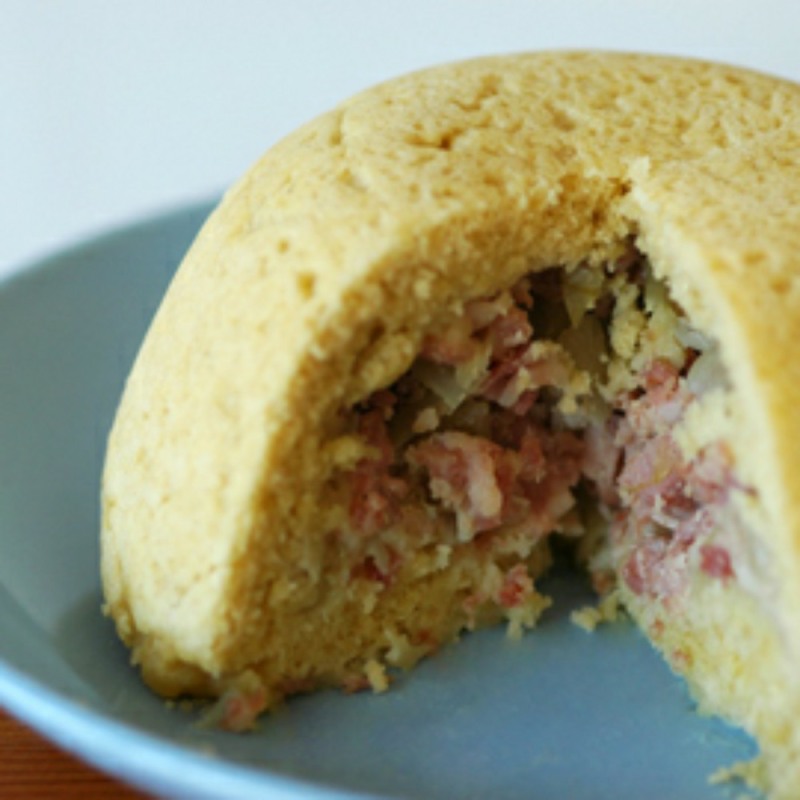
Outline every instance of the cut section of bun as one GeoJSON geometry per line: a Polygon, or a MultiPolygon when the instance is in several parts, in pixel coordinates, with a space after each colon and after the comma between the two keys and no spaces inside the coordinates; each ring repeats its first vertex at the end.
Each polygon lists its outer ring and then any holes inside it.
{"type": "Polygon", "coordinates": [[[199,234],[162,303],[131,373],[109,442],[103,485],[102,570],[108,610],[148,684],[161,694],[220,697],[220,724],[240,730],[285,696],[325,686],[384,689],[389,668],[406,668],[469,629],[505,619],[513,636],[534,625],[550,601],[536,589],[557,541],[571,545],[603,597],[626,608],[705,707],[742,725],[760,740],[759,782],[776,797],[793,797],[800,770],[800,358],[800,88],[768,76],[692,60],[605,53],[546,53],[482,59],[419,72],[371,89],[312,122],[275,146],[230,190],[199,234]]]}

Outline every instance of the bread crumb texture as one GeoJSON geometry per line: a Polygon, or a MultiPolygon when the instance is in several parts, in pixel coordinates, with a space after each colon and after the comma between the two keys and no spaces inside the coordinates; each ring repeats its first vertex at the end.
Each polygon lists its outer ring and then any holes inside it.
{"type": "MultiPolygon", "coordinates": [[[[467,629],[505,618],[513,635],[534,624],[548,603],[534,587],[551,560],[546,541],[524,550],[520,531],[509,532],[488,557],[477,526],[412,550],[390,538],[356,570],[348,559],[347,515],[335,493],[335,475],[380,456],[368,440],[346,425],[347,413],[408,372],[432,332],[454,329],[474,298],[498,297],[527,276],[555,266],[583,277],[573,301],[605,266],[619,262],[632,240],[692,325],[717,344],[732,392],[693,412],[680,444],[688,454],[723,436],[744,487],[738,509],[770,562],[770,589],[755,599],[734,581],[699,577],[688,596],[689,613],[670,613],[623,589],[619,598],[709,708],[728,715],[758,736],[766,761],[762,783],[777,797],[791,797],[800,782],[800,689],[795,664],[800,652],[800,367],[795,351],[800,332],[800,88],[766,75],[698,61],[619,53],[559,52],[486,58],[418,72],[367,90],[303,127],[273,147],[227,194],[204,226],[171,284],[129,377],[110,439],[103,480],[102,569],[107,608],[149,684],[167,697],[197,694],[226,698],[228,721],[242,728],[285,695],[326,685],[384,690],[387,668],[406,667],[467,629]]],[[[620,289],[611,347],[627,364],[643,345],[643,324],[658,328],[657,315],[620,289]]],[[[576,372],[557,413],[569,418],[589,384],[576,372]]],[[[587,628],[616,613],[617,597],[595,612],[579,612],[575,619],[587,628]]],[[[414,420],[417,433],[437,426],[440,412],[430,408],[414,420]]],[[[421,505],[415,531],[438,525],[421,505]]],[[[574,522],[567,513],[559,524],[566,536],[574,522]]],[[[471,498],[491,509],[496,497],[471,498]]]]}

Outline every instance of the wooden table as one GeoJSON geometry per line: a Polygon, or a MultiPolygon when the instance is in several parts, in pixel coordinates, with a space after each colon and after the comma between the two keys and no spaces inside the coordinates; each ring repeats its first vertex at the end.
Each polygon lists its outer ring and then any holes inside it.
{"type": "Polygon", "coordinates": [[[67,800],[148,800],[146,795],[132,789],[86,765],[52,745],[36,733],[0,710],[0,797],[4,800],[67,800]]]}

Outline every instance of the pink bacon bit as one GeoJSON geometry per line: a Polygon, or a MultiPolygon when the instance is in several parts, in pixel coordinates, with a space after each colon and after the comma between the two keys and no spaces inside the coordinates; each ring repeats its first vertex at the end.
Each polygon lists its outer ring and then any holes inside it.
{"type": "Polygon", "coordinates": [[[619,500],[617,482],[621,465],[622,451],[616,441],[618,422],[618,418],[612,416],[606,423],[590,425],[584,433],[584,458],[582,464],[582,471],[602,503],[609,508],[617,507],[619,500]]]}
{"type": "Polygon", "coordinates": [[[611,537],[624,555],[621,571],[622,578],[634,593],[669,601],[683,592],[688,584],[689,550],[696,548],[699,554],[699,567],[706,575],[725,581],[735,576],[730,554],[725,548],[709,542],[721,520],[720,511],[733,488],[748,491],[736,482],[732,470],[733,456],[724,445],[708,446],[690,461],[686,460],[672,434],[672,428],[682,417],[691,396],[676,367],[665,360],[656,360],[643,374],[643,394],[622,404],[627,413],[615,441],[622,449],[624,461],[618,482],[620,495],[628,509],[627,516],[614,518],[611,537]]]}
{"type": "Polygon", "coordinates": [[[678,367],[664,359],[655,359],[642,375],[644,393],[637,397],[622,398],[620,405],[626,413],[626,424],[620,432],[623,436],[620,444],[627,444],[635,436],[649,436],[670,431],[683,415],[692,396],[681,379],[678,367]],[[624,435],[627,431],[629,440],[624,441],[624,435]]]}
{"type": "Polygon", "coordinates": [[[503,358],[492,365],[488,374],[479,387],[480,394],[486,398],[507,408],[515,403],[521,397],[519,392],[513,393],[513,384],[523,365],[523,361],[526,350],[519,349],[514,353],[508,353],[503,358]]]}
{"type": "Polygon", "coordinates": [[[420,355],[434,363],[455,366],[469,361],[477,353],[478,343],[472,336],[473,332],[472,325],[469,318],[465,316],[456,320],[443,331],[437,334],[426,336],[422,343],[420,355]]]}
{"type": "MultiPolygon", "coordinates": [[[[358,419],[358,432],[375,452],[368,460],[373,463],[385,467],[391,464],[394,458],[394,448],[391,441],[386,423],[394,403],[373,408],[360,415],[358,419]]],[[[380,396],[389,393],[378,392],[370,400],[380,396]]]]}
{"type": "Polygon", "coordinates": [[[491,367],[489,373],[479,388],[480,395],[503,407],[512,410],[519,415],[527,414],[537,397],[538,390],[543,387],[564,385],[569,377],[569,369],[562,355],[557,352],[534,358],[529,347],[519,347],[505,352],[491,367]]]}
{"type": "Polygon", "coordinates": [[[634,594],[640,596],[644,594],[648,585],[648,574],[651,570],[647,568],[652,561],[644,558],[646,552],[641,548],[637,548],[624,563],[621,572],[622,577],[625,583],[634,594]]]}
{"type": "Polygon", "coordinates": [[[486,439],[459,432],[452,431],[434,435],[408,451],[407,456],[410,464],[427,469],[431,493],[448,508],[456,513],[460,535],[469,540],[477,533],[497,527],[503,521],[503,514],[514,479],[514,454],[486,439]]]}
{"type": "Polygon", "coordinates": [[[261,687],[248,691],[235,688],[225,693],[219,700],[220,706],[219,710],[221,714],[218,727],[231,732],[245,732],[253,729],[258,716],[264,711],[267,705],[266,691],[261,687]]]}
{"type": "Polygon", "coordinates": [[[385,564],[379,565],[375,557],[367,556],[363,561],[352,568],[350,574],[351,579],[363,579],[379,583],[386,587],[391,586],[402,564],[401,556],[392,548],[386,547],[387,555],[385,559],[385,564]]]}
{"type": "Polygon", "coordinates": [[[717,545],[707,544],[700,547],[700,566],[701,570],[710,576],[725,581],[735,577],[735,575],[729,554],[727,550],[717,545]]]}
{"type": "Polygon", "coordinates": [[[522,606],[533,593],[533,582],[524,564],[517,564],[506,573],[497,597],[498,604],[506,609],[510,609],[522,606]]]}
{"type": "Polygon", "coordinates": [[[342,691],[346,694],[353,694],[365,691],[371,688],[369,680],[364,673],[359,673],[346,676],[341,683],[342,691]]]}
{"type": "Polygon", "coordinates": [[[527,426],[522,434],[519,448],[520,466],[518,476],[523,482],[534,483],[541,482],[546,476],[548,468],[548,462],[541,436],[537,430],[527,426]]]}
{"type": "Polygon", "coordinates": [[[506,313],[495,318],[486,331],[492,347],[492,354],[494,358],[501,358],[507,353],[527,344],[533,336],[533,330],[527,315],[521,308],[513,307],[506,313]]]}
{"type": "Polygon", "coordinates": [[[430,629],[424,628],[414,632],[410,636],[410,640],[413,646],[425,649],[429,654],[434,652],[440,647],[441,643],[437,636],[430,629]]]}
{"type": "Polygon", "coordinates": [[[663,400],[672,397],[679,387],[680,369],[670,361],[664,358],[655,358],[644,371],[643,378],[645,391],[651,395],[655,404],[659,404],[663,400]]]}
{"type": "Polygon", "coordinates": [[[544,450],[547,467],[547,475],[557,479],[566,486],[572,486],[577,482],[581,474],[585,453],[585,446],[582,440],[570,431],[548,431],[538,433],[542,438],[542,446],[544,450]]]}
{"type": "Polygon", "coordinates": [[[352,567],[350,575],[351,579],[357,579],[362,578],[368,580],[388,585],[390,581],[389,575],[379,569],[373,557],[369,556],[362,562],[352,567]]]}
{"type": "Polygon", "coordinates": [[[689,494],[690,467],[684,460],[677,444],[670,435],[660,435],[629,448],[626,453],[626,460],[618,481],[618,488],[622,496],[628,498],[631,506],[631,515],[635,519],[657,516],[660,523],[672,528],[697,510],[698,504],[689,494]]]}
{"type": "Polygon", "coordinates": [[[447,508],[455,512],[460,536],[465,540],[508,523],[525,523],[532,538],[544,536],[556,526],[560,518],[575,503],[570,490],[580,477],[583,443],[571,432],[549,432],[509,415],[509,424],[502,426],[502,439],[507,446],[461,432],[449,432],[433,435],[408,451],[410,464],[427,470],[431,494],[447,508]]]}
{"type": "Polygon", "coordinates": [[[648,536],[640,541],[625,562],[622,569],[622,578],[634,594],[667,600],[681,593],[686,584],[687,576],[685,565],[682,561],[689,547],[689,542],[664,537],[648,536]]]}
{"type": "Polygon", "coordinates": [[[625,583],[635,595],[649,594],[655,589],[654,584],[655,568],[661,563],[660,553],[656,553],[650,548],[638,547],[624,563],[621,573],[625,583]]]}
{"type": "Polygon", "coordinates": [[[385,423],[392,413],[397,398],[393,393],[383,390],[372,395],[368,402],[368,410],[362,413],[358,420],[358,431],[373,451],[373,455],[360,461],[351,473],[351,493],[349,505],[349,515],[352,528],[363,537],[372,537],[398,520],[401,514],[401,502],[410,490],[407,481],[392,475],[390,470],[395,458],[395,452],[385,423]]]}
{"type": "Polygon", "coordinates": [[[532,300],[526,284],[522,282],[509,292],[504,292],[491,299],[479,299],[472,301],[465,306],[463,316],[453,321],[442,331],[426,337],[422,342],[421,356],[435,363],[454,366],[465,363],[476,356],[484,342],[490,342],[493,358],[498,359],[504,357],[506,353],[528,343],[534,334],[526,310],[532,306],[532,300]]]}
{"type": "Polygon", "coordinates": [[[352,488],[348,512],[352,529],[365,538],[370,538],[399,520],[402,514],[401,504],[409,489],[408,483],[404,480],[380,471],[373,462],[361,461],[352,475],[352,488]]]}
{"type": "Polygon", "coordinates": [[[602,570],[595,570],[591,572],[590,577],[592,587],[598,596],[603,597],[611,591],[617,586],[617,578],[616,574],[613,570],[606,569],[602,570]]]}

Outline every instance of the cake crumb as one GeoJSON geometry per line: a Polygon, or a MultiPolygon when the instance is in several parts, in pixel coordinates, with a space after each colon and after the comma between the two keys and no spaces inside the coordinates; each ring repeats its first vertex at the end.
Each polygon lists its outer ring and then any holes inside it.
{"type": "Polygon", "coordinates": [[[542,614],[552,603],[552,599],[533,590],[530,595],[518,606],[506,611],[507,624],[506,633],[507,637],[512,640],[517,640],[521,639],[526,629],[534,628],[542,614]]]}
{"type": "Polygon", "coordinates": [[[418,434],[430,432],[436,429],[440,422],[440,415],[434,406],[428,406],[420,411],[416,416],[412,424],[412,432],[418,434]]]}
{"type": "Polygon", "coordinates": [[[753,792],[765,785],[765,764],[763,758],[757,757],[746,761],[739,761],[727,766],[719,768],[709,776],[708,781],[710,785],[717,785],[735,782],[742,782],[752,791],[743,793],[737,796],[737,800],[753,800],[753,792]]]}
{"type": "Polygon", "coordinates": [[[370,659],[365,666],[365,674],[370,686],[375,693],[381,693],[386,691],[389,687],[390,680],[386,672],[385,666],[381,663],[374,659],[370,659]]]}
{"type": "Polygon", "coordinates": [[[615,589],[602,597],[596,606],[585,606],[572,612],[570,616],[571,622],[589,632],[593,632],[598,625],[617,621],[624,609],[618,593],[615,589]]]}

